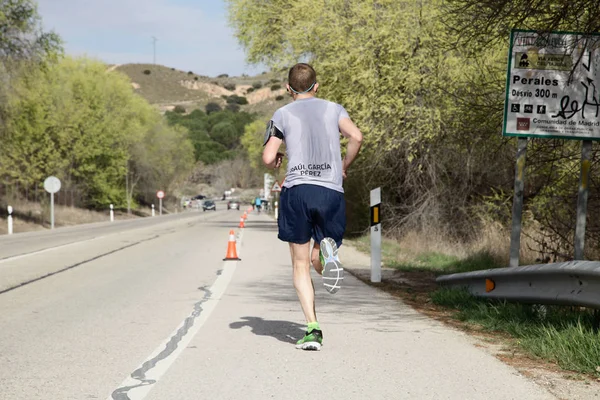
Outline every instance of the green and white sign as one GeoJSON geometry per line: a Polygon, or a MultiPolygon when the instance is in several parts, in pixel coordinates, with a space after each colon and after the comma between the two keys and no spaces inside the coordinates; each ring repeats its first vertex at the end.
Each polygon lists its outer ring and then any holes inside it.
{"type": "Polygon", "coordinates": [[[533,31],[513,30],[511,33],[509,54],[503,129],[503,136],[563,138],[567,139],[600,140],[600,34],[588,34],[565,32],[538,33],[533,31]]]}

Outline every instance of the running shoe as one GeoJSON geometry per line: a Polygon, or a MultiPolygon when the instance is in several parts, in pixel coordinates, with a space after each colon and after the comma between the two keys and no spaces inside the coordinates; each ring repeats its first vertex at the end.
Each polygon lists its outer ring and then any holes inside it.
{"type": "Polygon", "coordinates": [[[321,349],[323,339],[323,335],[321,330],[317,329],[314,329],[309,332],[307,331],[302,339],[298,340],[296,346],[297,349],[317,351],[321,349]]]}
{"type": "Polygon", "coordinates": [[[336,293],[341,287],[344,277],[344,270],[338,256],[338,248],[335,242],[332,238],[324,238],[320,243],[320,260],[323,267],[323,271],[322,273],[324,286],[329,293],[332,294],[336,293]]]}

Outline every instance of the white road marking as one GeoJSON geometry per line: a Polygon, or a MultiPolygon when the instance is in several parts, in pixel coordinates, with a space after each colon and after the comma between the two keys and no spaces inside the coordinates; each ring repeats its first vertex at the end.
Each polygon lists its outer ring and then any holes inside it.
{"type": "MultiPolygon", "coordinates": [[[[221,272],[211,287],[207,290],[210,294],[205,300],[201,302],[202,308],[201,312],[198,316],[196,309],[185,319],[161,345],[157,347],[151,355],[134,370],[136,371],[143,369],[144,365],[150,363],[160,355],[185,326],[191,320],[193,324],[179,341],[176,348],[166,357],[157,361],[155,366],[144,372],[143,379],[135,379],[131,373],[116,390],[107,397],[107,400],[123,399],[136,400],[140,400],[144,399],[159,380],[167,371],[200,330],[212,313],[225,292],[233,276],[237,266],[238,261],[225,261],[221,272]]],[[[243,230],[239,236],[237,243],[239,248],[243,234],[243,230]]]]}

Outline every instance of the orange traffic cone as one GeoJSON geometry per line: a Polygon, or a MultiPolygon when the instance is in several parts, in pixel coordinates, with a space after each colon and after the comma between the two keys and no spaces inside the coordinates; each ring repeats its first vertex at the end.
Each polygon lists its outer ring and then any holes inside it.
{"type": "Polygon", "coordinates": [[[245,228],[244,220],[243,215],[240,219],[239,229],[240,228],[245,228]]]}
{"type": "Polygon", "coordinates": [[[242,259],[238,258],[236,247],[236,243],[235,232],[231,230],[229,235],[229,239],[227,251],[226,258],[223,259],[223,261],[234,260],[240,260],[242,259]]]}
{"type": "Polygon", "coordinates": [[[248,217],[248,213],[246,212],[244,212],[243,217],[245,221],[248,217]]]}

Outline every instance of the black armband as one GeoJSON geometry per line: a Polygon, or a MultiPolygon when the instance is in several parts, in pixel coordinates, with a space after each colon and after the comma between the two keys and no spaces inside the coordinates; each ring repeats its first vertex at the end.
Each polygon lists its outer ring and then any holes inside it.
{"type": "Polygon", "coordinates": [[[282,132],[277,128],[272,120],[271,119],[267,125],[263,146],[265,146],[271,137],[276,137],[282,140],[284,140],[284,136],[282,132]]]}

